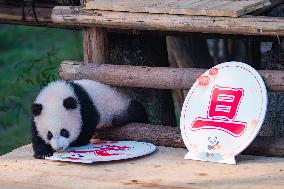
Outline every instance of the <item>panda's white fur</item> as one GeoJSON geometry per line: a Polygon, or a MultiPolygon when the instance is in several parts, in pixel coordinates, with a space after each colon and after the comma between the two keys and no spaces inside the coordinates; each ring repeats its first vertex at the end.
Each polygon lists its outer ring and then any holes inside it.
{"type": "MultiPolygon", "coordinates": [[[[40,115],[33,117],[36,129],[40,138],[42,138],[46,144],[50,144],[55,151],[61,151],[67,148],[79,135],[81,131],[82,119],[80,112],[80,104],[74,109],[70,110],[66,110],[62,104],[63,100],[69,97],[73,97],[77,100],[73,87],[65,81],[56,81],[52,82],[43,89],[41,91],[36,98],[34,103],[41,104],[43,108],[40,115]],[[62,137],[60,134],[61,129],[67,129],[70,134],[69,138],[62,137]],[[51,140],[47,140],[47,135],[50,130],[53,136],[51,140]]],[[[77,80],[73,82],[78,84],[87,92],[98,112],[100,116],[99,124],[93,126],[99,128],[105,125],[110,125],[114,115],[116,115],[126,110],[131,100],[126,96],[122,94],[113,88],[98,82],[89,80],[77,80]]]]}
{"type": "Polygon", "coordinates": [[[112,122],[113,115],[118,114],[122,111],[124,111],[128,106],[130,102],[130,98],[107,85],[95,81],[89,80],[77,80],[73,82],[80,84],[87,92],[90,96],[100,114],[100,121],[98,125],[97,124],[97,128],[102,128],[102,127],[111,125],[111,120],[112,122]]]}

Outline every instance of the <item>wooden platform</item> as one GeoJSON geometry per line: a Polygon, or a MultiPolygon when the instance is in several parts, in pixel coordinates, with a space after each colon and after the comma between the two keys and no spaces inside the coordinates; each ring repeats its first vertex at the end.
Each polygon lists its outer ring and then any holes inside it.
{"type": "Polygon", "coordinates": [[[100,11],[88,10],[78,7],[54,7],[52,14],[52,19],[54,23],[62,25],[72,25],[92,27],[95,26],[100,27],[124,29],[147,30],[169,31],[176,32],[193,32],[210,33],[231,34],[254,35],[284,36],[284,18],[276,18],[256,16],[249,16],[236,18],[226,17],[189,16],[185,15],[152,14],[146,13],[117,12],[115,11],[100,11]]]}
{"type": "Polygon", "coordinates": [[[159,13],[170,14],[182,14],[186,15],[203,16],[220,16],[237,17],[251,12],[257,10],[261,8],[269,8],[272,4],[270,0],[237,0],[239,1],[231,0],[174,0],[140,0],[136,1],[130,0],[94,0],[87,3],[86,6],[87,9],[106,10],[118,11],[131,12],[159,13]]]}
{"type": "Polygon", "coordinates": [[[186,150],[177,148],[161,147],[153,154],[142,158],[138,158],[130,160],[105,163],[96,163],[88,165],[58,162],[53,162],[46,160],[36,160],[32,158],[32,150],[30,144],[21,148],[15,150],[10,153],[0,157],[0,188],[66,188],[76,188],[80,189],[84,188],[155,188],[170,189],[225,188],[283,188],[284,184],[284,158],[273,158],[249,156],[242,156],[238,165],[229,165],[187,160],[183,160],[186,150]]]}

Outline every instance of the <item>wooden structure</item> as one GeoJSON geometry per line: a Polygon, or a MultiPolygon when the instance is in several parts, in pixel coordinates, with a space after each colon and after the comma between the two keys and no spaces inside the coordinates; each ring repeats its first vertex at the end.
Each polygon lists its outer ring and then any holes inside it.
{"type": "MultiPolygon", "coordinates": [[[[169,89],[188,89],[199,75],[204,72],[204,69],[156,68],[133,66],[102,65],[109,61],[107,30],[148,30],[158,32],[170,32],[174,34],[198,32],[205,34],[217,34],[251,36],[284,36],[284,18],[263,17],[255,15],[271,7],[284,1],[278,0],[256,0],[242,1],[222,0],[217,2],[213,0],[180,0],[148,0],[142,1],[120,0],[97,0],[93,2],[82,0],[82,6],[62,6],[51,9],[47,7],[38,16],[38,22],[35,22],[32,16],[27,16],[26,20],[22,21],[19,15],[19,11],[9,10],[0,6],[0,22],[55,27],[83,29],[84,43],[84,63],[65,61],[61,64],[59,75],[64,79],[77,79],[88,78],[112,85],[120,86],[143,87],[169,89]]],[[[241,156],[242,160],[238,166],[225,165],[183,160],[185,152],[178,128],[139,124],[134,123],[121,128],[111,129],[104,129],[98,132],[98,136],[102,139],[125,140],[139,140],[152,142],[157,145],[177,147],[158,147],[158,151],[144,158],[112,163],[102,163],[91,165],[72,164],[32,159],[31,146],[25,146],[6,155],[0,157],[0,186],[11,188],[36,188],[40,185],[44,187],[71,188],[85,187],[110,188],[239,188],[247,187],[252,188],[282,188],[284,184],[284,158],[276,158],[249,156],[241,156]]],[[[245,153],[259,155],[284,156],[284,140],[280,138],[264,138],[258,137],[245,153]]],[[[263,70],[259,72],[264,79],[270,91],[284,91],[284,71],[263,70]]]]}
{"type": "Polygon", "coordinates": [[[32,147],[28,145],[13,151],[10,153],[0,157],[0,188],[75,188],[73,189],[89,188],[108,189],[106,188],[129,189],[153,188],[168,189],[187,189],[206,188],[210,189],[221,188],[230,188],[234,189],[241,188],[249,188],[253,189],[260,188],[283,188],[284,182],[284,172],[283,174],[284,163],[282,158],[269,158],[258,156],[240,156],[238,165],[236,166],[205,162],[184,160],[183,157],[187,150],[179,148],[158,147],[158,150],[154,153],[145,157],[130,160],[107,163],[98,163],[89,165],[59,162],[54,162],[43,160],[34,160],[32,157],[32,147]]]}
{"type": "Polygon", "coordinates": [[[213,17],[197,16],[175,15],[167,15],[143,13],[121,12],[93,10],[87,10],[77,7],[55,7],[53,10],[52,18],[55,23],[62,25],[75,25],[91,27],[95,25],[101,27],[126,29],[147,30],[157,30],[177,32],[195,32],[210,33],[233,34],[256,35],[284,36],[283,26],[284,28],[283,18],[262,17],[256,16],[245,16],[237,18],[225,17],[213,17]]]}
{"type": "Polygon", "coordinates": [[[270,7],[272,2],[268,0],[239,1],[223,0],[216,1],[196,0],[158,0],[154,1],[148,0],[140,1],[118,0],[110,0],[106,1],[102,0],[98,0],[94,1],[90,1],[86,3],[86,9],[106,10],[126,12],[136,12],[155,13],[162,14],[160,13],[169,14],[179,15],[206,16],[218,16],[237,17],[256,10],[263,8],[270,7]]]}

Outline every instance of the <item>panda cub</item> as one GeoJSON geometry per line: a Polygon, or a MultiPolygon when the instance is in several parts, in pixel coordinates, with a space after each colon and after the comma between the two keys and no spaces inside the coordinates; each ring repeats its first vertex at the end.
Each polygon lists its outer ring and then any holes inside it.
{"type": "Polygon", "coordinates": [[[34,157],[38,159],[42,159],[47,156],[51,156],[56,151],[63,151],[68,147],[87,145],[92,137],[96,128],[101,128],[107,126],[121,126],[131,122],[135,122],[148,123],[148,118],[145,110],[141,104],[125,95],[121,93],[116,89],[104,84],[90,80],[85,80],[67,81],[59,80],[51,83],[42,89],[32,105],[32,144],[34,152],[34,157]]]}

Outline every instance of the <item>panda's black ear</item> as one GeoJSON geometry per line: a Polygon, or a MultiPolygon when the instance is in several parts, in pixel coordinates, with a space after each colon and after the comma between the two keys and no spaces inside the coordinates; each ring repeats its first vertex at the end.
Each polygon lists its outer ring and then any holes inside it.
{"type": "Polygon", "coordinates": [[[64,99],[63,104],[64,107],[68,110],[72,109],[76,109],[77,107],[77,102],[75,98],[73,97],[66,97],[68,98],[64,99]]]}
{"type": "Polygon", "coordinates": [[[33,116],[39,116],[41,113],[43,107],[42,104],[35,103],[31,105],[33,106],[31,108],[33,116]]]}

